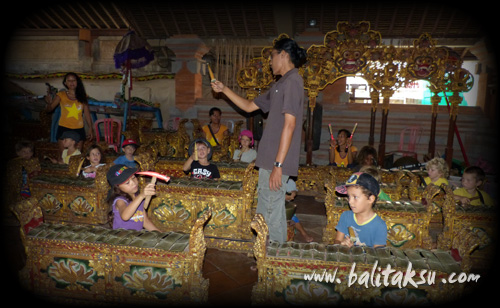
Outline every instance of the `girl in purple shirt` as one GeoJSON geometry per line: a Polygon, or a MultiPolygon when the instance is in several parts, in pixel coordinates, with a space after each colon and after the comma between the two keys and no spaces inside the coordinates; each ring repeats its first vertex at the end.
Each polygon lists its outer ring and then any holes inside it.
{"type": "Polygon", "coordinates": [[[138,181],[135,175],[137,168],[131,168],[121,165],[113,165],[109,170],[107,174],[108,181],[111,185],[112,194],[107,200],[112,204],[113,214],[113,229],[117,229],[121,228],[125,229],[140,230],[144,228],[151,231],[158,230],[154,224],[150,221],[144,208],[144,200],[147,196],[151,196],[155,195],[155,188],[154,184],[148,184],[143,190],[139,190],[138,181]]]}

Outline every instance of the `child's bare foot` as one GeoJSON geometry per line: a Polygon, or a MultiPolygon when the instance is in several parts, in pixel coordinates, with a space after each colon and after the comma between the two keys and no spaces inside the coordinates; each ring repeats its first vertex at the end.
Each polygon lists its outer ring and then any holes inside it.
{"type": "Polygon", "coordinates": [[[314,241],[313,237],[312,237],[308,235],[307,235],[305,236],[304,237],[305,241],[309,243],[310,242],[314,241]]]}

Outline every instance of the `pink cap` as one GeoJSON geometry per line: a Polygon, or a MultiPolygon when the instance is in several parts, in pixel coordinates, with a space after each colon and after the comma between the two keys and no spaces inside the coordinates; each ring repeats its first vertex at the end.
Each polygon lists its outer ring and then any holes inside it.
{"type": "Polygon", "coordinates": [[[241,141],[241,138],[242,136],[246,136],[250,138],[251,142],[250,146],[253,146],[254,145],[254,141],[253,134],[250,130],[245,130],[241,131],[241,132],[239,136],[239,141],[241,141]]]}

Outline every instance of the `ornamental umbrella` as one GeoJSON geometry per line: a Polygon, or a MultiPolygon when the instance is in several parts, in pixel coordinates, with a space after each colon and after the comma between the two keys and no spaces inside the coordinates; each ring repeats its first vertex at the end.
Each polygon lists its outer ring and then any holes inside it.
{"type": "MultiPolygon", "coordinates": [[[[132,80],[132,68],[140,68],[145,66],[154,59],[154,53],[151,47],[147,42],[147,41],[138,36],[134,31],[130,31],[123,36],[123,37],[116,47],[114,55],[115,65],[116,69],[121,69],[123,75],[122,96],[125,102],[125,108],[123,126],[123,131],[125,131],[127,119],[129,112],[130,105],[125,97],[125,84],[128,84],[128,99],[131,100],[132,80]]],[[[122,134],[122,143],[124,137],[122,134]]]]}
{"type": "Polygon", "coordinates": [[[130,91],[132,88],[131,68],[140,68],[145,66],[154,59],[154,53],[151,47],[147,42],[147,41],[138,36],[134,31],[130,31],[125,34],[117,46],[114,53],[115,67],[122,70],[125,79],[128,79],[129,87],[129,99],[130,97],[130,91]]]}

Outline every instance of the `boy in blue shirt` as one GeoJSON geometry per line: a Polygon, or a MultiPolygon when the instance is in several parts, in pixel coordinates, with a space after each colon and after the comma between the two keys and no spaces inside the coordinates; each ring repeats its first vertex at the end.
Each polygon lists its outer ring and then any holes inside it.
{"type": "Polygon", "coordinates": [[[138,165],[134,158],[134,154],[136,150],[139,146],[135,140],[131,139],[126,139],[122,144],[122,149],[124,153],[124,155],[122,155],[115,159],[113,163],[116,165],[119,164],[123,164],[130,168],[136,168],[139,166],[138,165]]]}
{"type": "Polygon", "coordinates": [[[380,189],[378,181],[372,176],[367,173],[357,172],[350,176],[345,185],[337,186],[336,191],[341,194],[347,194],[348,199],[351,211],[346,211],[342,214],[336,227],[337,233],[335,243],[351,247],[354,245],[358,246],[379,247],[386,245],[387,237],[387,227],[385,222],[374,212],[373,207],[376,202],[380,189]]]}

